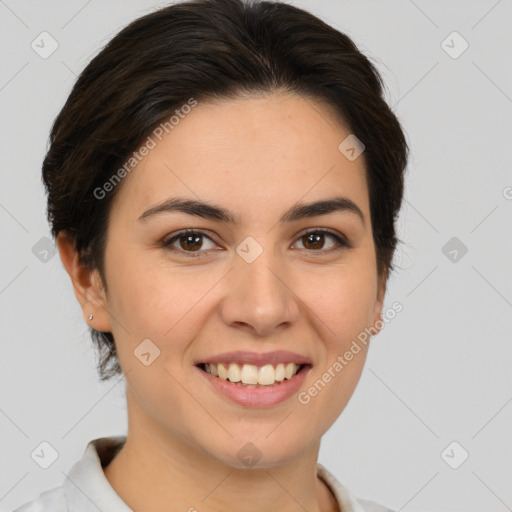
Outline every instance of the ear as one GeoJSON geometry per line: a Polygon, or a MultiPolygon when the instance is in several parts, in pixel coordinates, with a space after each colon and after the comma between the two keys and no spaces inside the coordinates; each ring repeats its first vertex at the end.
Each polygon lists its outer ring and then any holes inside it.
{"type": "Polygon", "coordinates": [[[83,316],[86,323],[98,331],[107,332],[111,332],[111,328],[110,317],[108,313],[107,300],[104,285],[97,269],[92,270],[80,262],[78,253],[75,248],[74,244],[68,235],[64,230],[58,233],[56,242],[62,262],[71,279],[75,294],[82,308],[83,316]],[[89,315],[93,315],[93,319],[89,320],[89,315]]]}
{"type": "Polygon", "coordinates": [[[382,312],[387,281],[388,274],[387,270],[381,274],[383,275],[378,276],[377,291],[376,299],[374,309],[372,326],[371,329],[372,335],[378,334],[384,325],[382,319],[382,312]]]}

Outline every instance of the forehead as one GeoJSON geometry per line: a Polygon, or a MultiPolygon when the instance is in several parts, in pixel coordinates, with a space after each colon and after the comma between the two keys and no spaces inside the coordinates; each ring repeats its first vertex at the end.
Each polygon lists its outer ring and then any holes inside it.
{"type": "Polygon", "coordinates": [[[186,114],[179,117],[174,125],[158,137],[152,135],[152,148],[125,178],[116,199],[119,207],[141,212],[150,205],[164,200],[171,195],[178,195],[220,203],[226,203],[231,209],[250,216],[264,213],[262,209],[280,211],[284,206],[301,200],[314,200],[339,193],[357,202],[363,211],[368,208],[364,155],[350,162],[340,151],[339,146],[351,131],[326,104],[293,94],[263,96],[199,103],[186,114]]]}

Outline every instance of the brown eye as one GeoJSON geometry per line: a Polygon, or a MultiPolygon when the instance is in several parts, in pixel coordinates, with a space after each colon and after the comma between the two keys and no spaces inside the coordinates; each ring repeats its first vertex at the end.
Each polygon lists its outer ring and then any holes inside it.
{"type": "Polygon", "coordinates": [[[186,250],[190,250],[195,251],[200,249],[202,244],[202,235],[191,235],[187,234],[185,235],[180,235],[178,238],[181,248],[186,250]]]}
{"type": "Polygon", "coordinates": [[[346,248],[350,247],[349,243],[341,237],[329,231],[323,230],[314,230],[316,231],[311,231],[302,235],[299,239],[302,243],[305,250],[314,251],[329,250],[338,247],[346,248]],[[330,238],[336,242],[328,248],[325,247],[326,242],[326,238],[330,238]]]}
{"type": "Polygon", "coordinates": [[[325,234],[321,233],[310,233],[302,237],[302,240],[304,240],[304,246],[308,249],[322,249],[324,245],[325,241],[325,234]]]}
{"type": "Polygon", "coordinates": [[[211,239],[205,234],[199,231],[185,230],[163,241],[161,245],[173,251],[180,252],[193,257],[201,256],[202,253],[207,251],[215,245],[211,239]],[[206,239],[213,245],[210,247],[203,247],[206,239]],[[190,254],[192,253],[198,253],[196,254],[190,254]]]}

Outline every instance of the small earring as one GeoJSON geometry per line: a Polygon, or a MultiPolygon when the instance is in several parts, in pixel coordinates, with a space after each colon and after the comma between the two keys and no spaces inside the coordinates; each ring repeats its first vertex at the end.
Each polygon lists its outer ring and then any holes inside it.
{"type": "Polygon", "coordinates": [[[89,322],[90,321],[93,319],[93,315],[91,313],[88,318],[89,322]]]}

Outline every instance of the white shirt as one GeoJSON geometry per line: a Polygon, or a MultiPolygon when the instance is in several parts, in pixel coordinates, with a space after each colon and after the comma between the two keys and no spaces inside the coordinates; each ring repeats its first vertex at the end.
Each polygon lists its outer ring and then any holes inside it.
{"type": "MultiPolygon", "coordinates": [[[[133,512],[122,500],[112,487],[106,478],[102,468],[109,463],[121,448],[126,440],[126,436],[115,436],[95,439],[89,442],[81,460],[74,464],[61,486],[51,489],[40,494],[35,500],[28,502],[14,510],[13,512],[133,512]]],[[[342,512],[394,512],[375,502],[356,498],[329,472],[321,464],[317,463],[317,474],[329,488],[336,499],[342,512]]]]}

